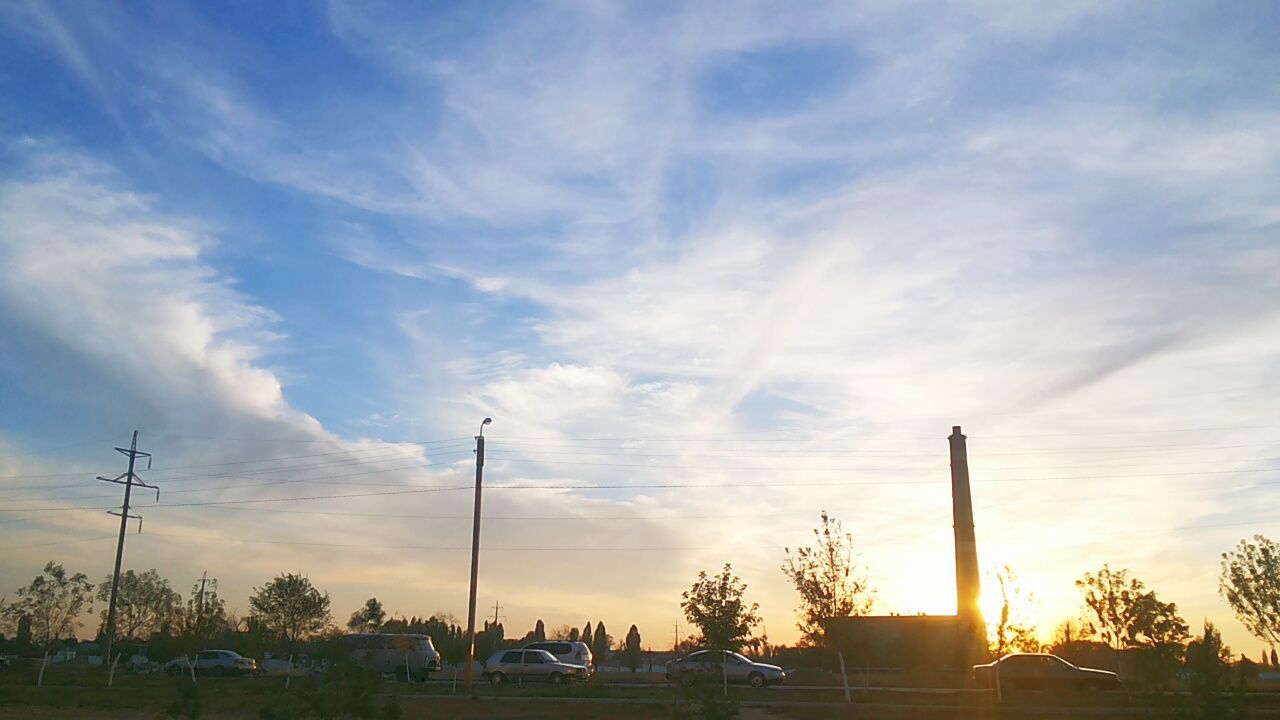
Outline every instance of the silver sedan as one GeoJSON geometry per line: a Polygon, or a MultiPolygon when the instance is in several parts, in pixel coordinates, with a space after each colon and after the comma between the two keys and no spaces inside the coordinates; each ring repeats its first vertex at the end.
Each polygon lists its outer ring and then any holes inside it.
{"type": "Polygon", "coordinates": [[[686,657],[667,662],[666,679],[690,685],[702,678],[710,680],[725,680],[736,683],[747,683],[754,687],[764,687],[771,684],[785,683],[786,675],[782,668],[778,666],[755,662],[738,653],[731,651],[707,650],[692,653],[686,657]]]}

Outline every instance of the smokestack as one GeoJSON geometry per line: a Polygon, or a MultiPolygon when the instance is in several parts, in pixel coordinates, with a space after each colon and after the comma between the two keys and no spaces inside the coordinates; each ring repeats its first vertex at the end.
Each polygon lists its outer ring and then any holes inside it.
{"type": "Polygon", "coordinates": [[[953,426],[953,432],[949,438],[952,487],[953,513],[956,565],[957,614],[963,631],[973,634],[974,643],[981,643],[980,647],[985,647],[985,628],[979,604],[980,582],[967,456],[966,437],[962,434],[960,426],[953,426]]]}

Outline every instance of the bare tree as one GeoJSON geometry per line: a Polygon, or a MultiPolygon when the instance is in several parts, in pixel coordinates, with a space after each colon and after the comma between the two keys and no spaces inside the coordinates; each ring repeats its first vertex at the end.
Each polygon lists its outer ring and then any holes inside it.
{"type": "Polygon", "coordinates": [[[1252,634],[1273,646],[1280,644],[1280,546],[1262,535],[1255,535],[1252,542],[1243,539],[1235,549],[1222,555],[1219,591],[1231,606],[1239,620],[1252,634]]]}
{"type": "Polygon", "coordinates": [[[821,621],[830,618],[866,614],[874,603],[874,593],[865,574],[858,572],[851,533],[844,532],[841,523],[822,511],[820,527],[813,529],[816,545],[796,549],[786,548],[786,560],[780,569],[800,594],[798,629],[802,632],[802,643],[812,646],[822,645],[824,637],[821,621]]]}
{"type": "Polygon", "coordinates": [[[1022,590],[1015,572],[1006,564],[995,576],[996,584],[1000,594],[1001,606],[998,618],[988,624],[989,637],[988,641],[992,654],[998,658],[1011,651],[1034,652],[1040,650],[1041,644],[1036,637],[1036,627],[1031,618],[1031,609],[1035,602],[1034,594],[1022,590]]]}

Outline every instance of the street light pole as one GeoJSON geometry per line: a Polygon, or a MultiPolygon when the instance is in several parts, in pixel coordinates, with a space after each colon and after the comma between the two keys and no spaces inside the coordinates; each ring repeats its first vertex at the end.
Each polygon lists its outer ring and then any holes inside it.
{"type": "Polygon", "coordinates": [[[475,624],[477,592],[482,486],[484,455],[484,427],[493,421],[487,417],[481,422],[480,433],[476,437],[476,470],[470,582],[470,589],[468,606],[467,655],[465,670],[465,688],[468,693],[472,692],[473,669],[475,658],[475,624]]]}

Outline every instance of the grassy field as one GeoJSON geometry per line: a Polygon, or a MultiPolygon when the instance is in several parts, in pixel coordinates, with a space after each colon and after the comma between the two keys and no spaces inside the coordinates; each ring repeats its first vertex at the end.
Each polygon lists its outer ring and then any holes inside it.
{"type": "MultiPolygon", "coordinates": [[[[1161,698],[1128,698],[1121,694],[1063,695],[1026,694],[1007,698],[1006,704],[998,709],[989,693],[955,691],[929,692],[853,691],[853,705],[845,705],[842,688],[795,689],[730,687],[730,696],[744,708],[743,720],[758,718],[850,718],[931,718],[1130,717],[1173,717],[1187,700],[1172,696],[1161,698]]],[[[405,717],[496,718],[669,719],[677,716],[676,707],[689,700],[685,691],[653,680],[649,682],[614,683],[610,677],[571,686],[529,685],[477,686],[475,699],[454,693],[451,682],[405,684],[385,680],[377,690],[376,703],[395,701],[405,717]]],[[[180,698],[179,679],[160,675],[120,675],[113,688],[106,688],[102,672],[60,670],[46,674],[44,687],[35,687],[34,678],[23,672],[0,673],[0,718],[69,718],[135,720],[167,717],[165,710],[180,698]]],[[[196,686],[202,718],[257,719],[262,708],[298,697],[306,682],[295,678],[287,693],[282,678],[200,678],[196,686]]],[[[1280,717],[1280,696],[1250,698],[1250,717],[1280,717]]],[[[720,697],[722,691],[717,685],[701,690],[720,697]]],[[[312,692],[320,684],[312,680],[312,692]]]]}

